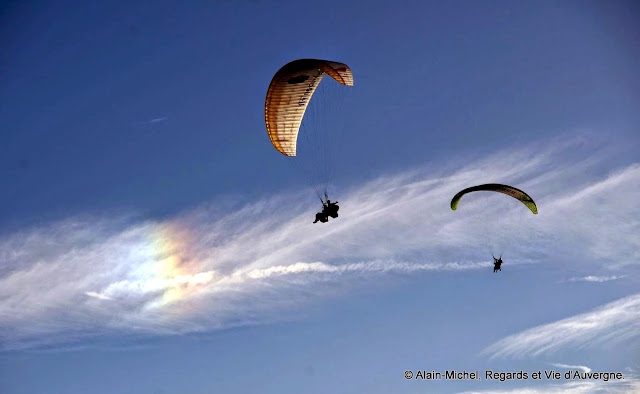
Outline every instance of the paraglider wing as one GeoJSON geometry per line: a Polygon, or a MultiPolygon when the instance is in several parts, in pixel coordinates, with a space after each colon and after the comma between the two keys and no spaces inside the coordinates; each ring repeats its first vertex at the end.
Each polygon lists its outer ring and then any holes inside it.
{"type": "Polygon", "coordinates": [[[457,193],[451,201],[451,209],[456,210],[461,199],[465,194],[478,191],[490,191],[502,193],[517,199],[527,206],[534,214],[538,214],[537,206],[531,197],[523,191],[511,186],[499,184],[484,184],[467,188],[457,193]]]}
{"type": "Polygon", "coordinates": [[[297,139],[300,126],[310,99],[324,76],[329,75],[344,86],[353,86],[353,76],[350,68],[345,64],[331,61],[312,59],[299,59],[291,62],[282,67],[274,76],[268,89],[265,104],[265,123],[270,140],[276,149],[287,156],[296,156],[297,139]]]}

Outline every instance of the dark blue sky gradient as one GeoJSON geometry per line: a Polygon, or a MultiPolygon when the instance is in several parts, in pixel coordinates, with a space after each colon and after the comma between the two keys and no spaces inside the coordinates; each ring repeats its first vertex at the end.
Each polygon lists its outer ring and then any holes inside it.
{"type": "Polygon", "coordinates": [[[346,184],[453,155],[483,152],[515,142],[551,136],[564,131],[583,128],[606,133],[631,135],[637,131],[640,83],[639,29],[633,23],[639,5],[627,1],[606,5],[596,2],[490,2],[406,3],[405,7],[371,3],[282,4],[228,1],[181,4],[177,2],[117,2],[101,5],[70,2],[9,3],[2,14],[2,78],[0,120],[2,126],[0,172],[8,182],[0,198],[0,215],[11,226],[83,212],[130,209],[154,216],[179,211],[220,194],[268,194],[301,185],[287,162],[272,150],[264,129],[262,104],[270,77],[283,63],[302,56],[342,60],[355,70],[355,87],[346,104],[337,182],[346,184]],[[142,122],[164,117],[168,120],[150,125],[142,122]]]}

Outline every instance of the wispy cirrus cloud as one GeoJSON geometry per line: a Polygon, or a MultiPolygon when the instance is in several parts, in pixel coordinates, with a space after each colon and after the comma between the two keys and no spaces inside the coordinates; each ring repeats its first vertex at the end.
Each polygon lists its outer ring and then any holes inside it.
{"type": "Polygon", "coordinates": [[[111,300],[113,299],[105,295],[91,291],[86,291],[85,294],[90,297],[92,297],[103,300],[111,300]]]}
{"type": "Polygon", "coordinates": [[[138,122],[138,124],[143,125],[148,125],[155,124],[167,121],[168,119],[168,117],[164,116],[163,117],[159,117],[150,119],[145,121],[142,121],[138,122]]]}
{"type": "Polygon", "coordinates": [[[489,269],[487,247],[497,249],[509,245],[509,265],[561,258],[568,264],[577,259],[587,268],[615,261],[616,265],[607,264],[607,270],[637,265],[640,238],[612,236],[639,230],[640,164],[602,171],[607,165],[607,155],[574,140],[507,150],[468,163],[442,168],[427,168],[386,176],[353,188],[340,197],[340,217],[326,224],[312,224],[314,212],[309,209],[307,194],[290,194],[257,201],[226,213],[215,209],[215,205],[203,206],[167,221],[125,219],[75,218],[0,237],[0,342],[5,349],[45,345],[116,333],[131,335],[156,335],[200,332],[276,319],[286,310],[335,291],[336,285],[347,292],[356,278],[376,278],[391,272],[405,273],[489,269]],[[449,209],[450,198],[461,188],[484,182],[511,183],[529,192],[539,205],[540,215],[534,216],[516,200],[483,194],[465,200],[455,212],[449,209]],[[567,251],[566,244],[586,245],[582,250],[567,251]],[[617,192],[624,184],[626,193],[617,192]],[[583,156],[575,154],[585,148],[583,156]]]}
{"type": "MultiPolygon", "coordinates": [[[[563,383],[541,384],[534,386],[528,386],[505,389],[492,389],[472,391],[464,391],[459,394],[534,394],[576,394],[599,393],[632,394],[640,391],[640,381],[637,377],[632,368],[627,368],[623,375],[623,379],[603,378],[575,381],[567,381],[563,383]]],[[[580,370],[584,373],[592,372],[591,368],[586,366],[562,364],[554,363],[553,366],[570,370],[580,370]]]]}
{"type": "Polygon", "coordinates": [[[636,379],[624,379],[626,380],[608,381],[597,380],[595,381],[572,381],[561,384],[552,384],[536,386],[531,386],[509,389],[493,389],[461,392],[460,394],[584,394],[599,393],[632,394],[640,391],[640,381],[636,379]]]}
{"type": "Polygon", "coordinates": [[[578,281],[595,282],[599,283],[617,280],[627,277],[627,275],[619,275],[605,276],[587,275],[589,276],[579,277],[573,277],[569,279],[567,281],[574,282],[578,281]]]}
{"type": "Polygon", "coordinates": [[[591,372],[591,368],[587,367],[588,366],[575,365],[571,365],[559,363],[552,363],[551,365],[555,366],[555,367],[573,370],[581,370],[584,372],[591,372]]]}
{"type": "Polygon", "coordinates": [[[604,305],[592,311],[551,323],[529,329],[517,334],[509,336],[487,347],[483,352],[494,357],[521,357],[527,355],[535,356],[548,353],[552,353],[564,347],[580,347],[619,342],[640,337],[640,293],[604,305]]]}

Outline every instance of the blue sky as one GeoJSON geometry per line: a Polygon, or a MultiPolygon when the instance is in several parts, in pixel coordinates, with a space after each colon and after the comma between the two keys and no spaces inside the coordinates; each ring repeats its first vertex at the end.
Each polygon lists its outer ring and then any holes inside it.
{"type": "Polygon", "coordinates": [[[639,390],[640,319],[639,263],[640,255],[640,110],[640,6],[634,2],[468,2],[358,2],[311,4],[267,1],[74,3],[58,2],[7,3],[0,14],[0,147],[0,173],[4,181],[0,201],[0,391],[11,393],[197,393],[582,392],[639,390]],[[352,67],[355,83],[336,116],[333,192],[341,204],[340,217],[322,226],[310,224],[319,205],[302,176],[270,145],[264,125],[264,97],[271,77],[285,62],[304,57],[337,60],[352,67]],[[625,381],[405,381],[404,370],[538,371],[571,369],[625,373],[625,381]],[[530,193],[541,211],[535,217],[516,201],[488,195],[469,196],[455,213],[448,208],[450,198],[461,188],[484,182],[509,183],[530,193]],[[490,252],[504,250],[503,272],[493,275],[490,252]]]}

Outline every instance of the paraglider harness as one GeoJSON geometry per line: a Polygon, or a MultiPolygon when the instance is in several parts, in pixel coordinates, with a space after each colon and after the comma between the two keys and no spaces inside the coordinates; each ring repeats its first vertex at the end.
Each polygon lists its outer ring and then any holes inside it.
{"type": "Polygon", "coordinates": [[[324,194],[326,202],[321,198],[320,199],[323,207],[321,212],[317,212],[315,221],[313,223],[319,222],[326,223],[330,217],[334,219],[338,217],[338,211],[339,209],[338,202],[331,202],[328,198],[326,191],[324,194]]]}
{"type": "Polygon", "coordinates": [[[494,260],[494,271],[492,272],[496,273],[497,271],[501,271],[502,258],[501,260],[502,253],[498,259],[496,259],[492,254],[492,256],[494,260]]]}

